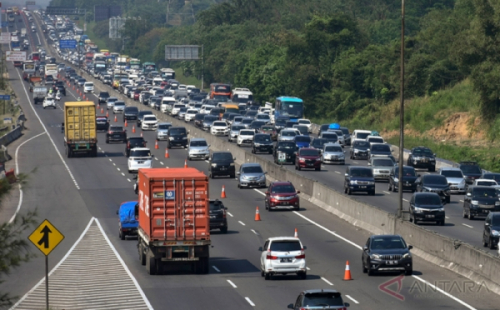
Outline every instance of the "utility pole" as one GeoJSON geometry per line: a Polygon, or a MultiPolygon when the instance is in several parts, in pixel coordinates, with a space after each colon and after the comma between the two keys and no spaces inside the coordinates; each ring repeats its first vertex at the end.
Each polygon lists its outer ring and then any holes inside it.
{"type": "Polygon", "coordinates": [[[405,74],[404,68],[405,60],[404,62],[405,39],[405,0],[401,0],[401,40],[400,79],[400,133],[399,154],[398,195],[398,212],[397,216],[402,219],[403,213],[403,184],[402,180],[403,178],[404,156],[404,72],[405,74]]]}

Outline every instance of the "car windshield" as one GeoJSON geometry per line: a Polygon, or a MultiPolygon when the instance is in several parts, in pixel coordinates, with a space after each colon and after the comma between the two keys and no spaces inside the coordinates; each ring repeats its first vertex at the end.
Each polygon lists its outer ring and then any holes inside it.
{"type": "Polygon", "coordinates": [[[153,111],[140,111],[139,114],[139,116],[150,115],[154,114],[151,112],[153,111]]]}
{"type": "Polygon", "coordinates": [[[379,236],[374,238],[373,239],[371,245],[371,249],[406,249],[406,245],[404,241],[399,237],[391,236],[379,236]]]}
{"type": "Polygon", "coordinates": [[[370,169],[363,168],[359,169],[351,169],[351,177],[373,177],[372,170],[370,169]]]}
{"type": "Polygon", "coordinates": [[[375,166],[393,166],[394,164],[392,160],[388,159],[374,159],[372,165],[375,166]]]}
{"type": "Polygon", "coordinates": [[[444,185],[448,184],[446,178],[442,176],[438,175],[428,175],[424,176],[424,181],[423,183],[429,184],[444,185]]]}
{"type": "Polygon", "coordinates": [[[206,141],[204,140],[193,140],[195,141],[191,141],[190,144],[191,147],[206,147],[208,145],[206,141]]]}
{"type": "Polygon", "coordinates": [[[253,131],[246,130],[242,130],[241,132],[240,130],[240,135],[244,135],[247,136],[249,135],[254,136],[255,134],[255,132],[253,131]]]}
{"type": "Polygon", "coordinates": [[[114,103],[115,108],[116,107],[121,106],[125,106],[125,103],[124,102],[120,102],[118,101],[114,103]]]}
{"type": "Polygon", "coordinates": [[[225,152],[223,153],[213,153],[212,160],[215,161],[232,161],[233,159],[232,154],[230,153],[225,152]]]}
{"type": "Polygon", "coordinates": [[[372,145],[371,147],[371,151],[386,152],[390,152],[390,148],[389,145],[372,145]]]}
{"type": "Polygon", "coordinates": [[[344,306],[342,298],[340,293],[334,292],[326,293],[322,292],[324,293],[305,294],[303,302],[304,307],[318,307],[321,309],[327,307],[342,307],[344,306]]]}
{"type": "Polygon", "coordinates": [[[304,136],[296,136],[295,139],[296,142],[305,142],[310,143],[311,139],[310,137],[304,136]]]}
{"type": "Polygon", "coordinates": [[[284,131],[280,134],[283,136],[288,136],[293,137],[291,136],[295,136],[298,134],[294,131],[284,131]]]}
{"type": "Polygon", "coordinates": [[[352,146],[354,149],[367,150],[369,146],[369,143],[364,141],[355,141],[352,146]]]}
{"type": "Polygon", "coordinates": [[[277,241],[274,241],[271,243],[270,250],[276,252],[284,252],[301,251],[302,249],[300,242],[297,240],[281,240],[277,241]]]}
{"type": "Polygon", "coordinates": [[[477,181],[477,184],[475,185],[482,186],[490,186],[497,185],[495,181],[494,183],[494,180],[490,180],[492,181],[477,181]]]}
{"type": "Polygon", "coordinates": [[[210,207],[210,211],[218,211],[223,210],[224,206],[223,206],[222,202],[218,201],[210,201],[209,205],[210,207]]]}
{"type": "Polygon", "coordinates": [[[295,188],[291,185],[279,185],[272,187],[271,193],[273,194],[280,193],[295,193],[295,188]]]}
{"type": "Polygon", "coordinates": [[[482,172],[480,168],[478,166],[474,165],[461,165],[460,169],[461,169],[463,173],[468,174],[470,173],[475,174],[481,174],[482,172]]]}
{"type": "Polygon", "coordinates": [[[155,116],[150,116],[148,115],[144,117],[144,121],[153,121],[157,120],[155,116]]]}
{"type": "Polygon", "coordinates": [[[128,141],[132,144],[137,145],[142,144],[144,143],[144,139],[141,137],[131,137],[133,138],[129,138],[128,141]]]}
{"type": "Polygon", "coordinates": [[[249,124],[253,122],[253,119],[244,119],[240,122],[244,124],[249,124]]]}
{"type": "Polygon", "coordinates": [[[204,121],[209,122],[213,122],[218,119],[218,117],[213,115],[207,115],[204,117],[204,121]]]}
{"type": "Polygon", "coordinates": [[[325,152],[338,152],[342,153],[343,151],[341,147],[339,146],[328,146],[325,148],[325,152]]]}
{"type": "Polygon", "coordinates": [[[133,157],[151,157],[151,152],[148,150],[131,150],[130,156],[133,157]]]}
{"type": "Polygon", "coordinates": [[[263,171],[261,167],[259,166],[250,166],[246,167],[243,167],[242,169],[243,173],[263,173],[263,171]]]}
{"type": "Polygon", "coordinates": [[[257,135],[254,137],[254,141],[257,142],[270,142],[271,140],[269,135],[257,135]]]}
{"type": "Polygon", "coordinates": [[[288,143],[279,143],[278,145],[278,149],[295,149],[296,145],[294,143],[290,142],[288,143]]]}
{"type": "Polygon", "coordinates": [[[384,140],[380,138],[370,138],[369,137],[368,142],[373,143],[384,143],[384,140]]]}
{"type": "Polygon", "coordinates": [[[496,215],[492,216],[492,221],[491,225],[494,226],[500,226],[500,217],[499,215],[496,215]]]}
{"type": "Polygon", "coordinates": [[[221,127],[225,127],[228,125],[224,122],[215,122],[214,121],[213,126],[218,127],[216,126],[221,127]]]}
{"type": "Polygon", "coordinates": [[[288,120],[286,119],[277,119],[275,122],[276,125],[280,126],[284,126],[288,120]]]}
{"type": "Polygon", "coordinates": [[[169,124],[160,124],[159,126],[158,124],[158,129],[160,129],[165,130],[170,128],[172,126],[169,124]]]}
{"type": "Polygon", "coordinates": [[[328,139],[332,140],[331,139],[337,140],[338,138],[338,136],[334,133],[322,133],[322,138],[328,139]]]}
{"type": "MultiPolygon", "coordinates": [[[[416,174],[414,169],[412,168],[404,168],[403,171],[403,176],[415,176],[416,174]]],[[[400,168],[396,167],[394,172],[395,176],[398,176],[399,174],[399,169],[400,168]]]]}
{"type": "Polygon", "coordinates": [[[240,130],[245,128],[245,126],[239,125],[234,125],[231,127],[231,131],[237,131],[239,132],[240,130]]]}
{"type": "Polygon", "coordinates": [[[184,128],[170,128],[169,131],[169,135],[186,135],[186,129],[184,128]]]}
{"type": "Polygon", "coordinates": [[[440,174],[446,177],[455,178],[463,178],[463,175],[461,171],[459,170],[442,170],[440,174]]]}
{"type": "Polygon", "coordinates": [[[111,128],[110,126],[110,131],[123,131],[123,127],[119,126],[112,126],[111,128]]]}
{"type": "Polygon", "coordinates": [[[425,194],[423,195],[416,195],[415,199],[415,203],[421,205],[435,205],[439,207],[441,206],[441,199],[438,194],[432,195],[425,194]]]}
{"type": "Polygon", "coordinates": [[[309,149],[305,150],[303,149],[299,151],[299,156],[319,156],[319,151],[315,149],[309,149]]]}
{"type": "Polygon", "coordinates": [[[299,120],[298,123],[300,124],[302,124],[307,125],[312,123],[308,120],[299,120]]]}
{"type": "Polygon", "coordinates": [[[357,133],[356,136],[357,139],[365,139],[370,135],[372,134],[370,133],[357,133]]]}
{"type": "Polygon", "coordinates": [[[476,198],[497,198],[497,190],[494,188],[474,188],[472,191],[472,195],[476,198]]]}
{"type": "Polygon", "coordinates": [[[497,183],[500,182],[500,174],[484,174],[483,177],[485,179],[491,179],[496,181],[497,183]]]}
{"type": "Polygon", "coordinates": [[[127,107],[125,110],[126,113],[129,113],[138,112],[138,108],[136,107],[127,107]]]}
{"type": "Polygon", "coordinates": [[[413,149],[413,155],[416,156],[432,156],[433,154],[431,150],[429,149],[423,148],[413,149]]]}

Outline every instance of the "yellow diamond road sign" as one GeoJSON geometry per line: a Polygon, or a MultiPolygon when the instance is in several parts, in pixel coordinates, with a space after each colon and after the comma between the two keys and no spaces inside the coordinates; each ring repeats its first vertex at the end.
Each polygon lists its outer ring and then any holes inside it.
{"type": "Polygon", "coordinates": [[[49,255],[54,248],[64,239],[64,235],[57,230],[48,220],[44,220],[28,238],[40,251],[46,255],[49,255]]]}

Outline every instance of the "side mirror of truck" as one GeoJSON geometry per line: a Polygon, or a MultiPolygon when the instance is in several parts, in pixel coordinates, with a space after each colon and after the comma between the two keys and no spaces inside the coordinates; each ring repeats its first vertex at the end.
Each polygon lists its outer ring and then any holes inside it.
{"type": "Polygon", "coordinates": [[[116,212],[117,216],[119,214],[119,210],[117,210],[116,212]]]}

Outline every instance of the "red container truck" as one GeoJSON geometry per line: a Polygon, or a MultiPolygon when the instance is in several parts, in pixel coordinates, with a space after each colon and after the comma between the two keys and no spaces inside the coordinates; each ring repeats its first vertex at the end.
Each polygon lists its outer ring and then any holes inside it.
{"type": "Polygon", "coordinates": [[[194,272],[205,275],[209,270],[209,248],[211,243],[210,236],[209,211],[209,180],[205,174],[193,168],[153,168],[151,169],[139,169],[138,176],[139,189],[138,194],[139,205],[138,214],[139,221],[138,234],[138,247],[140,263],[145,266],[149,274],[161,274],[165,265],[174,266],[185,264],[190,264],[194,272]]]}

